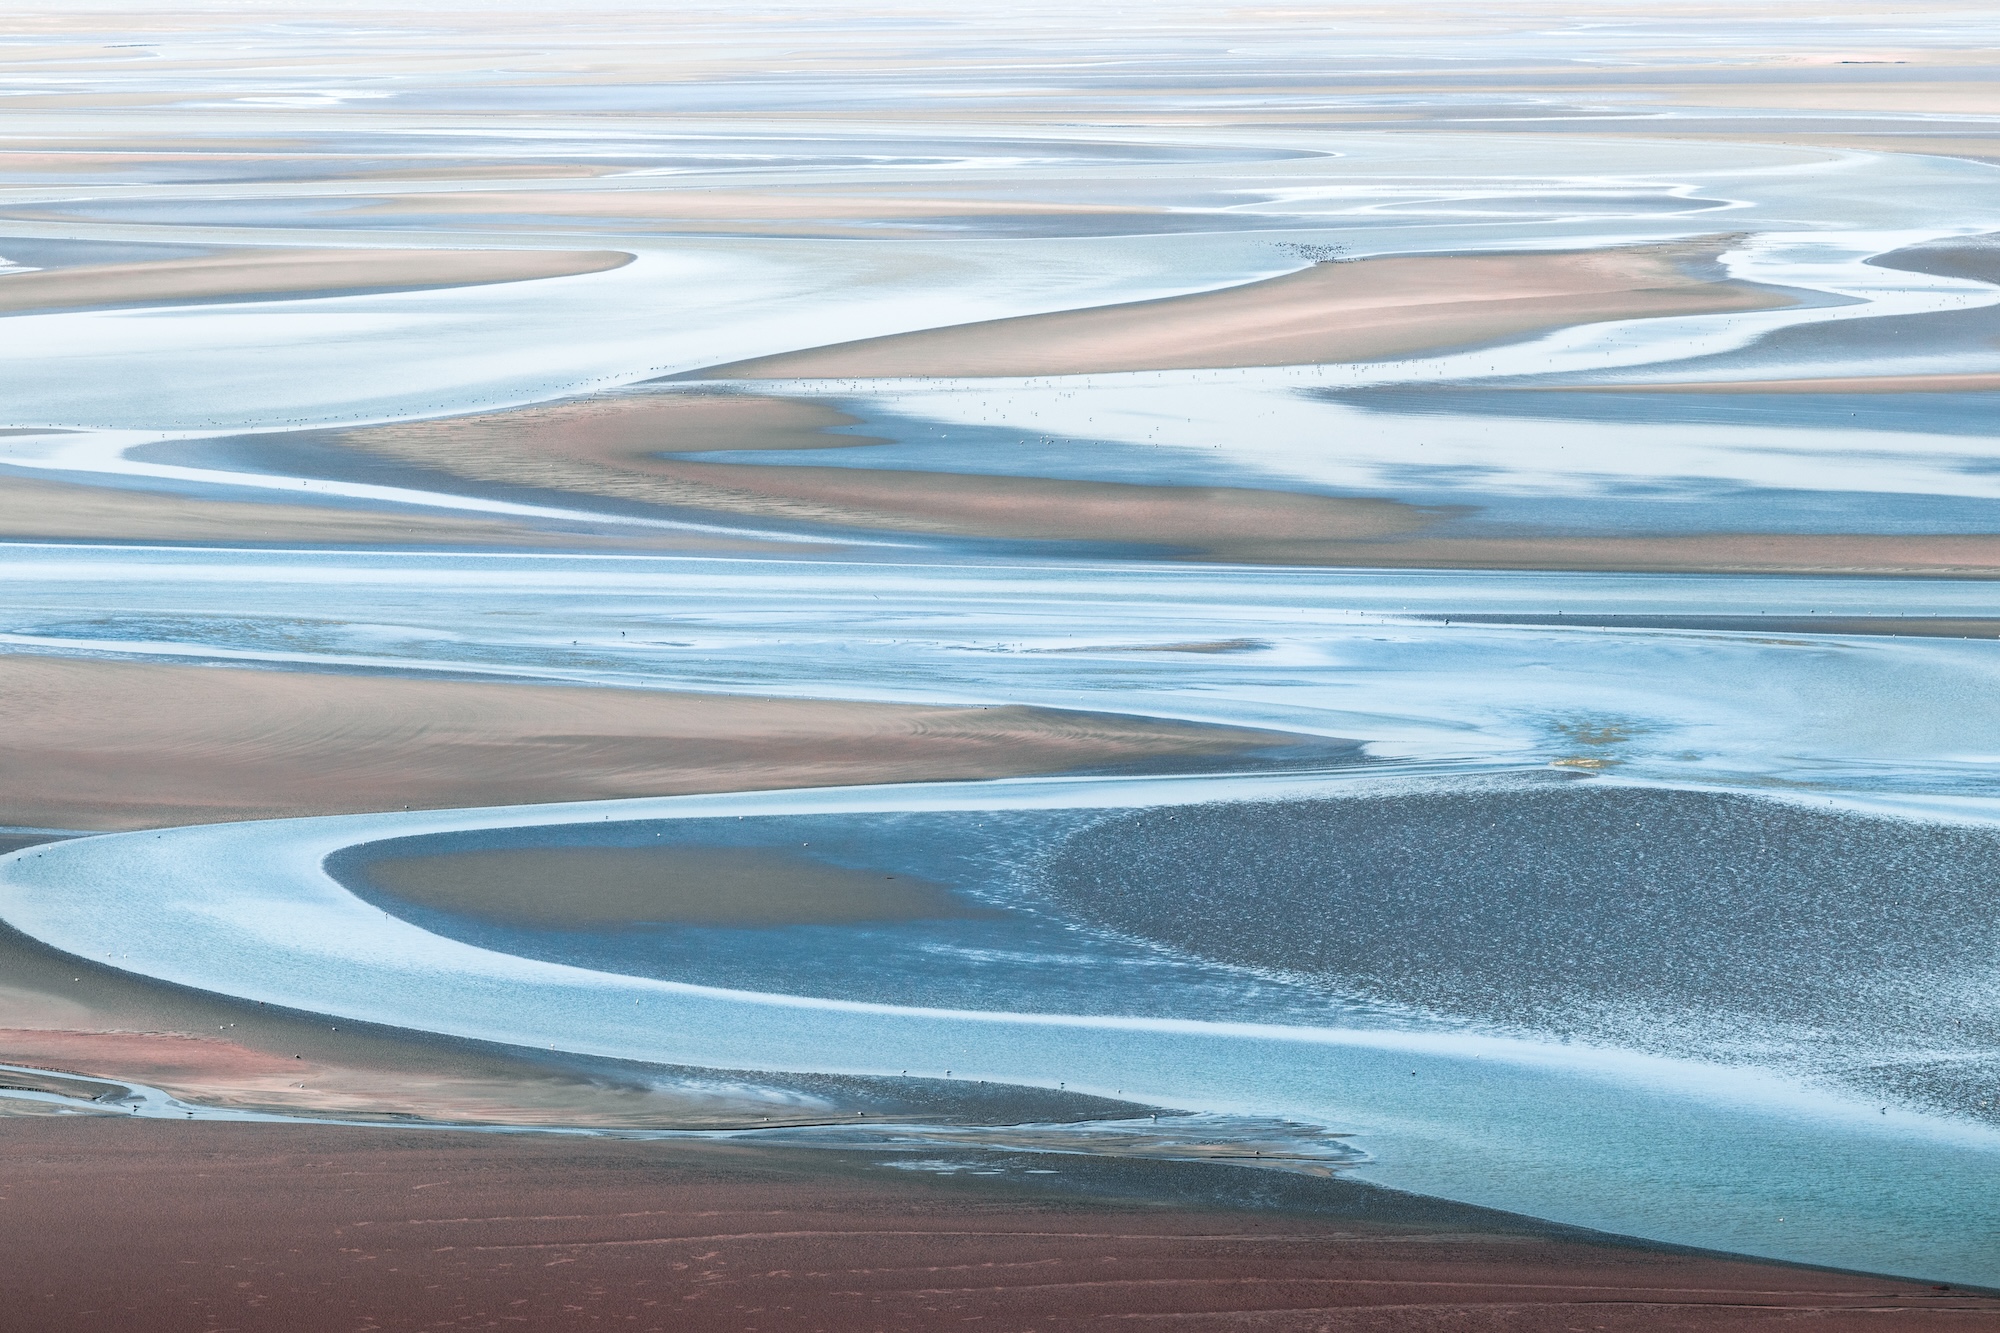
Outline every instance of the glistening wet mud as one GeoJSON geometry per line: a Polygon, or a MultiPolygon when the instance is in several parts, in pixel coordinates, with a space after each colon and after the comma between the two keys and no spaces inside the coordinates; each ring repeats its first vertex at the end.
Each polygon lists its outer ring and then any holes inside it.
{"type": "Polygon", "coordinates": [[[2000,1120],[2000,1018],[1979,1002],[2000,949],[2000,830],[1866,816],[1827,807],[1715,792],[1556,781],[1272,803],[1229,803],[1125,813],[1074,834],[1049,858],[1047,887],[1087,920],[1209,960],[1300,975],[1357,998],[1404,1003],[1469,1021],[1696,1057],[1758,1060],[1960,1114],[2000,1120]]]}

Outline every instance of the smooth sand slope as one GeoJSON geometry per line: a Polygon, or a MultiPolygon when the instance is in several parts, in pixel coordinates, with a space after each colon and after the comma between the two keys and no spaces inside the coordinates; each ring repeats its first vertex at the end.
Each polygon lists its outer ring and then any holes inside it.
{"type": "Polygon", "coordinates": [[[2000,574],[2000,535],[1912,535],[1725,532],[1687,535],[1491,536],[1436,531],[1458,513],[1372,497],[1330,497],[1248,488],[1138,485],[1045,478],[834,467],[757,465],[690,461],[660,454],[724,449],[830,447],[871,441],[827,431],[853,420],[819,404],[758,396],[666,394],[607,399],[343,432],[334,437],[341,445],[486,481],[634,500],[685,510],[862,530],[1041,540],[1118,542],[1173,557],[1236,562],[1374,568],[1468,568],[1685,572],[1830,572],[1985,577],[2000,574]]]}
{"type": "Polygon", "coordinates": [[[621,546],[672,546],[677,549],[754,549],[760,543],[628,529],[612,539],[593,533],[563,532],[494,520],[458,517],[420,509],[392,510],[198,499],[187,496],[49,481],[9,473],[0,479],[0,537],[34,539],[136,540],[226,544],[243,543],[537,547],[601,545],[609,539],[621,546]]]}
{"type": "MultiPolygon", "coordinates": [[[[477,1043],[292,1011],[155,982],[118,969],[116,958],[91,961],[57,952],[0,925],[0,1062],[49,1072],[0,1074],[0,1089],[19,1088],[93,1099],[107,1090],[104,1083],[138,1082],[206,1107],[371,1121],[646,1129],[725,1129],[876,1120],[986,1124],[1057,1122],[1137,1113],[1132,1105],[1061,1092],[913,1078],[836,1078],[681,1070],[477,1043]]],[[[10,1117],[51,1114],[52,1106],[0,1092],[0,1125],[10,1117]]]]}
{"type": "Polygon", "coordinates": [[[713,367],[706,377],[754,379],[949,377],[1010,377],[1369,361],[1511,338],[1567,326],[1608,320],[1764,309],[1790,304],[1790,297],[1772,289],[1693,276],[1686,266],[1715,254],[1715,245],[1683,244],[1588,251],[1397,257],[1320,264],[1271,280],[1186,296],[990,321],[858,341],[713,367]]]}
{"type": "Polygon", "coordinates": [[[1247,488],[1154,486],[1042,478],[696,462],[659,455],[747,449],[833,448],[877,443],[873,437],[831,432],[857,421],[821,403],[750,394],[672,392],[608,396],[517,410],[351,430],[332,437],[341,446],[486,481],[729,515],[862,529],[1006,538],[1168,544],[1216,554],[1262,549],[1272,543],[1377,538],[1423,528],[1435,512],[1389,500],[1301,495],[1247,488]]]}
{"type": "Polygon", "coordinates": [[[1982,578],[2000,577],[2000,534],[1943,535],[1817,534],[1719,532],[1710,534],[1619,536],[1432,537],[1419,533],[1409,538],[1370,542],[1275,543],[1237,558],[1268,563],[1419,569],[1516,569],[1680,573],[1831,573],[1982,578]]]}
{"type": "Polygon", "coordinates": [[[1984,392],[2000,389],[2000,372],[1970,372],[1945,374],[1909,374],[1812,378],[1669,382],[1628,385],[1549,386],[1555,391],[1700,394],[1787,394],[1938,393],[1984,392]]]}
{"type": "Polygon", "coordinates": [[[121,830],[214,821],[405,808],[442,808],[875,782],[972,779],[1234,754],[1286,743],[1282,734],[1015,706],[953,707],[761,698],[17,656],[0,656],[0,693],[13,720],[0,740],[0,825],[121,830]]]}
{"type": "Polygon", "coordinates": [[[190,259],[95,265],[0,275],[0,315],[52,310],[290,297],[316,297],[363,291],[404,290],[497,283],[599,272],[629,264],[634,256],[620,251],[421,249],[293,249],[257,248],[190,259]]]}
{"type": "Polygon", "coordinates": [[[879,1165],[883,1155],[749,1147],[236,1125],[133,1123],[89,1119],[0,1122],[7,1167],[0,1244],[10,1259],[0,1293],[18,1326],[52,1333],[126,1326],[167,1333],[495,1327],[537,1330],[603,1326],[665,1331],[1028,1329],[1124,1327],[1212,1330],[1613,1330],[1973,1330],[1993,1327],[2000,1303],[1977,1294],[1617,1243],[1500,1214],[1333,1181],[1304,1181],[1229,1168],[996,1157],[981,1163],[1057,1172],[1053,1177],[946,1178],[879,1165]]]}
{"type": "Polygon", "coordinates": [[[1166,211],[1155,207],[1073,201],[970,197],[906,189],[859,193],[851,189],[803,189],[751,190],[671,188],[671,182],[661,182],[666,188],[634,189],[428,192],[397,197],[354,210],[358,214],[501,218],[517,223],[522,219],[557,218],[627,223],[701,224],[704,231],[719,228],[752,234],[808,232],[877,236],[898,230],[884,223],[1083,216],[1120,216],[1133,218],[1133,230],[1145,230],[1147,219],[1166,211]],[[814,227],[815,222],[862,225],[814,227]]]}
{"type": "Polygon", "coordinates": [[[600,930],[642,923],[742,927],[857,924],[865,922],[972,917],[989,914],[937,883],[913,876],[837,865],[786,849],[757,847],[674,847],[668,848],[581,847],[474,850],[369,860],[360,874],[379,897],[514,925],[569,930],[600,930]]]}

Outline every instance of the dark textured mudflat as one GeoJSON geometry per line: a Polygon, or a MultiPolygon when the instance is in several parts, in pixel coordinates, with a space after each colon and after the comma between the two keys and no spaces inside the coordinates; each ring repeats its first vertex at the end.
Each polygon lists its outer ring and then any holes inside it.
{"type": "Polygon", "coordinates": [[[1224,962],[1313,974],[1333,989],[1473,1019],[1678,1053],[1764,1059],[1974,1117],[1993,1117],[2000,1080],[2000,1021],[1967,995],[1986,984],[2000,941],[2000,831],[1858,815],[1741,795],[1565,782],[1450,787],[1353,798],[1149,810],[1115,817],[1072,836],[1050,859],[1046,882],[1063,901],[1098,923],[1224,962]]]}

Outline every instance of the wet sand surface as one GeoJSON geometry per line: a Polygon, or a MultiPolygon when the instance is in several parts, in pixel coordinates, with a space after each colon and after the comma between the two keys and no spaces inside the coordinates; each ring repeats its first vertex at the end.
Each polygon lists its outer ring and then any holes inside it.
{"type": "Polygon", "coordinates": [[[1422,535],[1371,542],[1270,543],[1257,552],[1235,551],[1232,557],[1248,562],[1400,569],[1467,569],[1687,573],[1833,573],[1975,578],[2000,576],[2000,535],[1914,534],[1823,534],[1718,532],[1692,535],[1463,537],[1422,535]]]}
{"type": "Polygon", "coordinates": [[[1552,627],[1683,630],[1742,633],[1813,634],[1972,639],[2000,639],[2000,619],[1982,618],[1742,615],[1561,614],[1465,613],[1425,618],[1455,624],[1530,625],[1552,627]]]}
{"type": "MultiPolygon", "coordinates": [[[[1012,475],[696,461],[673,454],[868,445],[872,438],[827,432],[856,420],[822,404],[762,396],[661,394],[598,398],[541,408],[341,432],[326,438],[337,445],[486,482],[640,502],[676,513],[818,525],[824,528],[1024,540],[1115,542],[1168,556],[1236,563],[1375,568],[1595,570],[1650,572],[1841,572],[1985,577],[2000,569],[2000,537],[1977,534],[1765,533],[1488,535],[1437,530],[1475,507],[1426,506],[1370,496],[1332,496],[1250,487],[1156,485],[1012,475]]],[[[2000,384],[2000,377],[1935,377],[1901,386],[1889,380],[1801,382],[1798,391],[1950,390],[2000,384]]],[[[1577,392],[1788,392],[1784,382],[1674,386],[1579,386],[1577,392]]]]}
{"type": "Polygon", "coordinates": [[[1692,245],[1563,253],[1394,257],[1323,263],[1267,281],[1188,296],[962,325],[825,347],[711,368],[709,378],[763,379],[1033,376],[1378,360],[1604,320],[1774,308],[1792,301],[1779,291],[1691,277],[1679,266],[1714,254],[1692,245]]]}
{"type": "Polygon", "coordinates": [[[0,745],[0,823],[31,827],[115,829],[413,807],[438,808],[873,782],[969,779],[1231,755],[1286,743],[1284,734],[1017,706],[941,707],[487,683],[14,655],[0,658],[0,691],[15,717],[0,745]]]}
{"type": "Polygon", "coordinates": [[[599,1323],[655,1330],[930,1330],[967,1321],[1011,1329],[1130,1325],[1208,1330],[1687,1329],[1967,1330],[1991,1326],[2000,1304],[1977,1293],[1629,1245],[1510,1216],[1352,1185],[1227,1168],[992,1154],[937,1165],[997,1174],[944,1176],[885,1167],[883,1156],[790,1149],[261,1126],[135,1123],[76,1118],[1,1121],[0,1239],[11,1259],[0,1285],[13,1319],[51,1333],[123,1323],[162,1331],[473,1327],[570,1328],[599,1323]]]}
{"type": "MultiPolygon", "coordinates": [[[[309,15],[23,15],[15,101],[41,153],[7,157],[8,206],[46,232],[215,243],[267,231],[313,245],[0,276],[0,311],[268,300],[537,278],[508,264],[587,263],[640,236],[1045,239],[1292,228],[1314,240],[1488,252],[1333,264],[1231,290],[839,344],[722,367],[746,375],[936,375],[1370,360],[1516,339],[1575,323],[1784,305],[1785,289],[1709,281],[1714,246],[1501,254],[1494,247],[1581,246],[1717,224],[1890,231],[1940,225],[1848,151],[1990,156],[1991,60],[1957,16],[1850,40],[1859,5],[1795,16],[1689,3],[1593,27],[1571,5],[1287,16],[1160,11],[1097,45],[1034,19],[1000,37],[947,16],[914,37],[880,14],[842,35],[700,11],[566,15],[562,26],[429,11],[332,32],[309,15]],[[1164,154],[1170,139],[1367,147],[1371,134],[1394,145],[1356,173],[1260,177],[1251,162],[1193,181],[1164,154]],[[1824,143],[1865,209],[1772,185],[1822,161],[1774,154],[1735,173],[1664,151],[1673,142],[1824,143]],[[1131,153],[1100,172],[1072,147],[1133,128],[1131,153]],[[1038,124],[1050,138],[1018,146],[992,136],[1038,124]],[[565,251],[452,251],[478,241],[565,251]],[[807,147],[759,145],[777,123],[807,147]],[[1444,134],[1470,149],[1428,158],[1444,134]]],[[[1519,1220],[1369,1192],[1313,1210],[1265,1173],[1186,1176],[1154,1190],[1074,1164],[1043,1180],[1108,1204],[764,1150],[661,1145],[135,1122],[0,1118],[0,1310],[37,1328],[544,1326],[926,1328],[977,1317],[1013,1329],[1116,1318],[1199,1328],[1987,1328],[2000,1308],[1926,1288],[1587,1243],[1519,1220]],[[1241,1202],[1262,1212],[1186,1211],[1193,1197],[1241,1202]]],[[[484,415],[353,433],[352,446],[498,485],[881,531],[1128,542],[1181,558],[1372,567],[2000,575],[2000,538],[1735,532],[1474,537],[1448,513],[1385,500],[1201,487],[747,468],[654,457],[675,450],[848,447],[851,417],[799,401],[700,410],[484,409],[660,370],[681,309],[641,282],[643,264],[609,282],[541,285],[644,292],[520,320],[515,343],[468,324],[428,344],[315,327],[302,354],[229,343],[207,364],[134,342],[133,355],[39,361],[41,382],[184,384],[262,358],[271,380],[362,386],[349,401],[275,395],[255,430],[470,409],[484,415]],[[374,380],[396,381],[412,355],[465,366],[377,411],[374,380]],[[623,361],[562,355],[616,326],[635,348],[623,361]]],[[[1271,739],[1019,709],[897,708],[115,664],[0,661],[0,821],[113,828],[333,810],[1008,773],[1237,754],[1271,739]]],[[[0,934],[0,1060],[148,1081],[218,1105],[592,1126],[713,1124],[861,1106],[869,1117],[946,1111],[943,1090],[691,1076],[339,1026],[158,986],[0,934]]],[[[242,505],[0,484],[0,534],[170,541],[539,544],[535,529],[296,506],[242,505]]],[[[1923,393],[2000,387],[1972,358],[1949,374],[1835,378],[1769,360],[1669,392],[1923,393]]],[[[1256,243],[1187,272],[1267,273],[1322,247],[1256,243]]],[[[1992,634],[1988,620],[1846,619],[1838,633],[1992,634]]],[[[1089,1106],[1021,1099],[949,1103],[963,1119],[1087,1114],[1089,1106]]],[[[1210,861],[1232,875],[1268,850],[1224,819],[1210,861]]],[[[1614,765],[1631,737],[1580,727],[1575,762],[1614,765]]],[[[924,321],[816,324],[803,314],[789,347],[924,321]]],[[[1240,645],[1222,625],[1189,625],[1162,648],[1199,654],[1240,645]]],[[[627,911],[648,884],[601,874],[592,912],[627,911]]],[[[850,913],[896,906],[845,878],[824,889],[850,913]]],[[[1983,277],[1969,251],[1912,271],[1983,277]]],[[[938,322],[979,318],[939,286],[938,322]]]]}
{"type": "Polygon", "coordinates": [[[0,314],[94,308],[143,306],[176,302],[323,297],[363,291],[410,290],[507,282],[602,272],[632,262],[632,255],[617,251],[256,249],[187,259],[80,266],[50,271],[0,275],[0,314]]]}
{"type": "Polygon", "coordinates": [[[1564,386],[1560,385],[1535,386],[1536,391],[1562,392],[1644,394],[1904,394],[1982,392],[2000,389],[2000,372],[1953,373],[1777,379],[1748,379],[1649,383],[1634,385],[1613,384],[1564,386]]]}
{"type": "Polygon", "coordinates": [[[856,194],[850,191],[739,191],[707,188],[695,190],[624,190],[584,193],[562,191],[504,192],[468,191],[407,197],[369,205],[359,213],[451,217],[470,214],[512,220],[534,218],[677,224],[661,230],[725,229],[738,234],[857,236],[912,234],[916,228],[896,228],[895,222],[926,224],[1032,218],[1110,217],[1141,227],[1158,221],[1165,210],[1109,204],[926,195],[919,191],[856,194]]]}
{"type": "Polygon", "coordinates": [[[338,446],[442,470],[473,480],[626,500],[683,511],[876,531],[939,533],[975,537],[1181,545],[1222,559],[1282,548],[1284,543],[1375,538],[1428,526],[1437,512],[1376,498],[1319,496],[1237,487],[1154,486],[1051,478],[688,461],[661,454],[863,446],[881,442],[869,436],[828,433],[857,419],[819,403],[754,395],[677,393],[603,397],[550,407],[347,431],[330,438],[338,446]]]}
{"type": "Polygon", "coordinates": [[[659,460],[649,465],[646,490],[655,501],[729,514],[822,523],[872,531],[930,532],[964,536],[1177,545],[1226,559],[1285,558],[1289,544],[1376,538],[1427,527],[1441,515],[1435,511],[1380,498],[1319,496],[1239,487],[1160,486],[1052,478],[659,460]]]}
{"type": "Polygon", "coordinates": [[[301,544],[402,545],[517,548],[614,544],[626,548],[672,548],[694,550],[749,550],[761,545],[752,541],[629,530],[613,536],[446,515],[419,509],[390,511],[248,501],[229,501],[48,481],[9,474],[0,479],[0,537],[31,539],[301,544]]]}
{"type": "MultiPolygon", "coordinates": [[[[282,1009],[162,983],[117,969],[116,959],[87,960],[64,954],[0,925],[0,1063],[50,1071],[49,1075],[0,1074],[0,1086],[31,1086],[95,1099],[101,1090],[61,1086],[62,1076],[143,1083],[206,1108],[357,1120],[622,1129],[704,1129],[879,1121],[986,1125],[1127,1117],[1145,1110],[1126,1102],[1060,1091],[929,1078],[786,1075],[639,1064],[467,1041],[282,1009]]],[[[48,1105],[0,1095],[0,1118],[49,1113],[48,1105]]]]}
{"type": "Polygon", "coordinates": [[[379,895],[424,907],[509,923],[563,929],[600,928],[629,922],[716,926],[826,925],[971,916],[978,910],[940,885],[915,876],[841,867],[788,849],[680,846],[661,850],[607,847],[523,848],[372,859],[362,872],[379,895]]]}
{"type": "Polygon", "coordinates": [[[831,432],[859,424],[857,419],[821,402],[747,393],[709,392],[663,394],[638,392],[609,394],[491,413],[380,425],[337,433],[338,445],[457,471],[470,476],[562,490],[644,499],[657,497],[632,487],[628,473],[644,476],[660,454],[759,449],[789,450],[862,446],[882,442],[868,435],[831,432]],[[624,489],[609,483],[626,479],[624,489]]]}

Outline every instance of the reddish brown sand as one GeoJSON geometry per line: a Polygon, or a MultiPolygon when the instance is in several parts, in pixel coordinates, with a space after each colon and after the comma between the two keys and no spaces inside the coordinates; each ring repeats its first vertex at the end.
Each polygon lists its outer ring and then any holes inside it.
{"type": "Polygon", "coordinates": [[[1016,706],[956,707],[763,698],[63,659],[0,655],[0,693],[11,719],[0,739],[0,824],[75,829],[116,829],[311,814],[524,803],[855,783],[972,779],[1226,755],[1287,742],[1283,734],[1016,706]]]}
{"type": "Polygon", "coordinates": [[[606,1327],[661,1331],[1055,1329],[1085,1326],[1190,1330],[1810,1330],[1990,1330],[2000,1318],[2000,1300],[1906,1283],[1605,1243],[1517,1219],[1331,1183],[1320,1215],[1157,1203],[1171,1164],[1124,1165],[1128,1201],[1083,1203],[1048,1189],[885,1170],[864,1157],[796,1150],[373,1130],[49,1119],[0,1123],[0,1326],[46,1333],[123,1328],[152,1333],[606,1327]]]}

